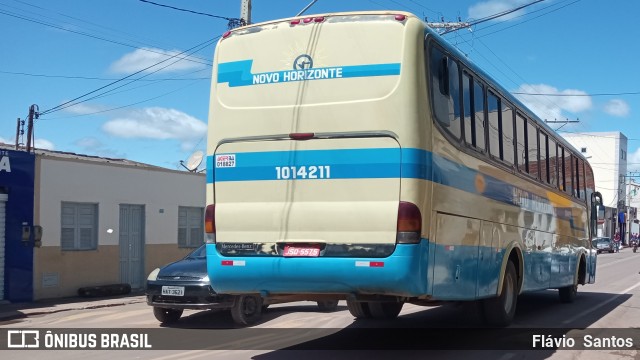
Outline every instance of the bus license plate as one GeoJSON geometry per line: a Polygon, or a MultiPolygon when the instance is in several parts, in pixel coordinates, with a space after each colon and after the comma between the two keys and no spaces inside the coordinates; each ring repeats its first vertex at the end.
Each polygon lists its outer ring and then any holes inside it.
{"type": "Polygon", "coordinates": [[[180,286],[162,286],[161,294],[163,295],[174,296],[184,296],[184,287],[180,286]]]}
{"type": "Polygon", "coordinates": [[[284,248],[283,256],[288,257],[298,256],[299,257],[319,257],[320,249],[316,247],[298,247],[286,245],[284,248]]]}

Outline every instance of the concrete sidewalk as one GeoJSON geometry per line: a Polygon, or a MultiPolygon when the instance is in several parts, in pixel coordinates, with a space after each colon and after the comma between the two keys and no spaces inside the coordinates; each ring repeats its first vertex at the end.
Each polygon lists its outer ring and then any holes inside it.
{"type": "Polygon", "coordinates": [[[119,306],[136,303],[145,303],[146,299],[143,291],[137,291],[126,295],[107,297],[97,297],[93,298],[81,297],[75,297],[43,300],[27,303],[4,303],[0,302],[0,323],[29,317],[33,316],[72,310],[94,309],[106,307],[119,306]]]}

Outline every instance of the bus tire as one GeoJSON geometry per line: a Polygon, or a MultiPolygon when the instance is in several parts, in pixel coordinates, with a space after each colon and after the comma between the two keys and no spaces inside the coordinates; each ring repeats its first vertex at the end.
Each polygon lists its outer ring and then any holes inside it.
{"type": "Polygon", "coordinates": [[[327,312],[332,312],[336,310],[338,305],[338,300],[327,300],[325,301],[319,301],[318,300],[317,305],[320,311],[327,312]]]}
{"type": "Polygon", "coordinates": [[[235,297],[232,307],[230,312],[235,323],[242,326],[254,324],[260,319],[262,312],[262,298],[257,295],[240,295],[235,297]]]}
{"type": "Polygon", "coordinates": [[[347,305],[348,309],[352,316],[358,319],[368,318],[372,318],[369,308],[370,303],[366,302],[351,300],[347,299],[347,305]]]}
{"type": "Polygon", "coordinates": [[[557,289],[559,290],[559,294],[560,300],[563,303],[573,303],[577,295],[577,284],[574,284],[574,285],[561,288],[557,289]]]}
{"type": "Polygon", "coordinates": [[[397,317],[402,309],[404,302],[369,302],[369,309],[372,317],[382,319],[392,319],[397,317]]]}
{"type": "Polygon", "coordinates": [[[183,312],[183,309],[170,309],[166,308],[154,307],[153,312],[156,319],[163,324],[171,324],[177,322],[180,318],[183,312]]]}
{"type": "Polygon", "coordinates": [[[483,302],[484,314],[485,321],[489,326],[501,327],[508,326],[514,318],[516,307],[518,291],[517,288],[517,274],[513,262],[509,261],[506,268],[502,286],[501,295],[493,298],[485,299],[483,302]]]}

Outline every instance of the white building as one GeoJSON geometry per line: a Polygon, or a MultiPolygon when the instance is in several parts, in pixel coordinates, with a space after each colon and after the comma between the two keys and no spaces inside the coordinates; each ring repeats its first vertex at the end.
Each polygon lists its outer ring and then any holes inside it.
{"type": "Polygon", "coordinates": [[[5,300],[15,301],[72,296],[82,287],[127,283],[134,289],[143,289],[147,275],[155,268],[182,258],[195,247],[203,243],[204,235],[203,222],[205,198],[205,174],[168,169],[121,159],[112,159],[52,151],[36,150],[31,159],[22,157],[25,152],[5,150],[7,161],[11,160],[12,171],[0,177],[0,188],[4,187],[7,199],[6,246],[7,271],[4,275],[5,300]],[[23,173],[29,172],[30,185],[23,186],[24,180],[10,182],[8,175],[20,173],[20,161],[25,164],[23,173]],[[41,240],[37,231],[40,225],[42,229],[41,240]],[[20,186],[31,188],[31,194],[20,186]],[[20,258],[20,263],[10,260],[20,258]]]}
{"type": "Polygon", "coordinates": [[[623,209],[628,203],[626,185],[628,181],[627,176],[627,137],[619,132],[598,132],[596,133],[564,133],[563,137],[587,158],[594,172],[595,184],[595,189],[601,193],[606,206],[614,209],[605,224],[604,235],[611,235],[616,228],[616,209],[623,209]]]}

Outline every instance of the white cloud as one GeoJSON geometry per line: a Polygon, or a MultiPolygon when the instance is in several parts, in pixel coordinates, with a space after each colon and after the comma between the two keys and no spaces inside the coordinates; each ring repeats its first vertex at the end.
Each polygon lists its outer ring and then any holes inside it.
{"type": "Polygon", "coordinates": [[[174,109],[170,109],[155,107],[130,112],[123,116],[106,122],[102,127],[104,131],[114,136],[125,138],[174,139],[181,141],[181,145],[183,149],[188,149],[196,142],[206,135],[207,129],[207,124],[200,120],[182,112],[174,109]]]}
{"type": "Polygon", "coordinates": [[[40,139],[36,138],[34,143],[34,147],[40,149],[51,150],[55,150],[55,145],[51,141],[44,139],[40,139]]]}
{"type": "Polygon", "coordinates": [[[81,103],[79,104],[64,108],[64,112],[65,111],[69,113],[81,115],[90,114],[106,110],[108,108],[103,105],[81,103]]]}
{"type": "Polygon", "coordinates": [[[537,115],[542,119],[551,121],[556,120],[563,120],[568,117],[564,115],[562,111],[567,111],[573,113],[583,112],[592,108],[592,101],[590,96],[584,91],[572,89],[567,89],[561,91],[554,87],[544,84],[536,84],[532,85],[526,84],[522,84],[515,92],[523,93],[542,94],[549,94],[552,96],[538,95],[528,95],[516,94],[515,96],[531,109],[537,115]]]}
{"type": "Polygon", "coordinates": [[[110,70],[116,73],[133,73],[141,70],[163,61],[165,62],[144,71],[148,72],[157,71],[164,72],[179,71],[201,67],[202,60],[183,55],[179,55],[171,59],[171,57],[182,52],[178,50],[173,50],[169,51],[155,48],[144,48],[137,49],[130,53],[126,54],[116,61],[110,66],[110,70]],[[169,66],[161,70],[160,69],[168,65],[169,66]],[[184,58],[178,62],[179,58],[184,58]]]}
{"type": "Polygon", "coordinates": [[[1,137],[0,138],[0,143],[9,144],[15,144],[15,139],[13,140],[9,140],[5,138],[1,137]]]}
{"type": "MultiPolygon", "coordinates": [[[[488,0],[469,7],[468,13],[470,19],[479,19],[516,8],[531,1],[529,0],[488,0]]],[[[498,21],[503,21],[512,19],[525,13],[526,9],[522,9],[495,19],[498,21]]]]}
{"type": "Polygon", "coordinates": [[[619,117],[625,117],[629,114],[630,110],[629,105],[624,101],[619,99],[615,99],[610,101],[605,104],[604,111],[608,114],[619,117]]]}

